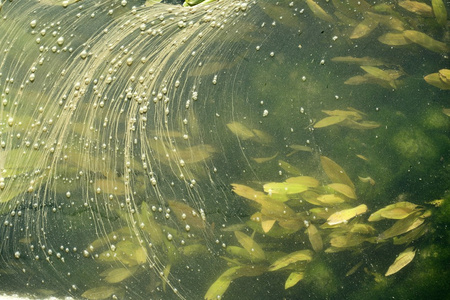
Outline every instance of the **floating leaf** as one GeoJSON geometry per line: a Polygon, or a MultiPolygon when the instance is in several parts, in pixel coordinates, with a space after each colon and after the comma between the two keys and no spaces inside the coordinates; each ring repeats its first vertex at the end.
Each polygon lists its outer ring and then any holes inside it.
{"type": "Polygon", "coordinates": [[[245,234],[239,231],[235,231],[235,235],[238,241],[247,252],[253,257],[260,260],[264,260],[265,259],[265,255],[263,250],[262,249],[252,238],[245,234]]]}
{"type": "Polygon", "coordinates": [[[309,250],[301,250],[289,254],[277,260],[270,266],[268,270],[271,271],[275,271],[279,269],[283,268],[291,264],[295,263],[299,261],[311,261],[313,253],[309,250]]]}
{"type": "Polygon", "coordinates": [[[324,156],[321,156],[320,158],[322,166],[325,172],[332,182],[337,183],[342,183],[347,185],[353,189],[355,189],[354,185],[350,179],[341,166],[340,166],[335,162],[329,158],[324,156]]]}
{"type": "Polygon", "coordinates": [[[285,289],[287,289],[291,287],[296,285],[299,281],[303,279],[304,276],[304,272],[292,272],[287,279],[285,283],[285,289]]]}
{"type": "Polygon", "coordinates": [[[316,227],[312,224],[310,224],[307,229],[307,231],[308,237],[313,249],[315,252],[319,252],[322,251],[323,247],[323,243],[322,238],[319,232],[316,227]]]}
{"type": "Polygon", "coordinates": [[[366,212],[368,208],[365,204],[362,204],[358,206],[350,209],[348,209],[342,210],[335,213],[328,217],[327,222],[330,225],[336,225],[347,222],[350,219],[358,215],[362,214],[366,212]]]}
{"type": "Polygon", "coordinates": [[[398,272],[412,261],[415,255],[415,250],[414,252],[413,247],[410,247],[406,249],[406,250],[399,254],[399,255],[395,260],[393,264],[389,267],[387,272],[386,272],[385,276],[389,276],[398,272]]]}

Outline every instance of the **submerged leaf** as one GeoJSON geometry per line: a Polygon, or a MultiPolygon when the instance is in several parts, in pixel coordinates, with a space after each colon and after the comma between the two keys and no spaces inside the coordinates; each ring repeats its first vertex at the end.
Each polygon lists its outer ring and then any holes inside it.
{"type": "Polygon", "coordinates": [[[339,115],[341,116],[330,116],[323,119],[314,124],[313,128],[321,128],[329,126],[340,123],[346,119],[346,116],[339,115]]]}
{"type": "Polygon", "coordinates": [[[311,261],[313,256],[311,251],[309,250],[301,250],[289,254],[277,260],[270,266],[268,270],[271,271],[275,271],[279,269],[283,268],[291,264],[295,263],[299,261],[311,261]]]}
{"type": "Polygon", "coordinates": [[[385,275],[385,276],[389,276],[398,272],[412,261],[415,255],[415,250],[414,252],[413,247],[410,247],[401,253],[399,255],[394,262],[388,269],[388,270],[385,275]]]}
{"type": "Polygon", "coordinates": [[[350,219],[354,217],[362,214],[366,212],[368,208],[365,204],[362,204],[358,206],[353,208],[339,211],[333,214],[329,217],[328,216],[327,223],[330,225],[336,225],[347,222],[350,219]]]}
{"type": "Polygon", "coordinates": [[[245,234],[239,231],[235,231],[235,235],[238,241],[247,252],[253,257],[260,260],[264,260],[265,259],[265,255],[263,250],[262,249],[252,238],[245,234]]]}
{"type": "Polygon", "coordinates": [[[419,45],[425,48],[434,52],[441,53],[446,53],[450,51],[450,49],[445,43],[435,40],[431,37],[421,32],[413,30],[405,30],[403,33],[406,38],[419,45]]]}
{"type": "Polygon", "coordinates": [[[432,4],[433,13],[434,13],[436,20],[439,25],[444,26],[447,24],[447,11],[444,3],[443,0],[431,0],[432,4]]]}
{"type": "Polygon", "coordinates": [[[355,190],[349,186],[345,184],[339,183],[331,183],[333,184],[328,184],[328,186],[337,192],[338,192],[351,199],[356,199],[356,197],[355,190]]]}
{"type": "Polygon", "coordinates": [[[330,23],[334,23],[334,21],[333,17],[326,12],[323,8],[318,5],[315,1],[311,0],[306,0],[306,2],[308,6],[315,16],[321,19],[330,23]]]}
{"type": "Polygon", "coordinates": [[[299,176],[297,177],[291,177],[287,179],[286,178],[286,183],[293,184],[298,184],[303,185],[307,187],[316,187],[319,185],[319,181],[316,179],[312,177],[306,176],[299,176]]]}
{"type": "Polygon", "coordinates": [[[447,83],[442,80],[442,78],[439,73],[432,73],[430,74],[425,76],[424,79],[427,83],[434,86],[439,88],[443,90],[450,90],[450,83],[447,83]]]}
{"type": "Polygon", "coordinates": [[[370,57],[362,57],[360,58],[356,57],[347,56],[343,57],[335,57],[331,59],[331,61],[338,62],[352,63],[360,65],[376,66],[385,65],[385,63],[384,62],[374,58],[370,57]]]}
{"type": "Polygon", "coordinates": [[[255,136],[254,132],[250,129],[244,125],[238,122],[232,122],[227,124],[228,129],[239,138],[243,140],[248,140],[246,139],[254,138],[255,136]]]}
{"type": "Polygon", "coordinates": [[[308,187],[304,185],[300,184],[284,182],[271,182],[273,183],[268,183],[264,185],[264,191],[270,195],[273,194],[283,194],[288,195],[293,194],[297,194],[305,191],[308,190],[308,187]]]}
{"type": "Polygon", "coordinates": [[[420,213],[421,212],[416,212],[403,219],[398,220],[394,225],[379,235],[378,239],[388,239],[392,237],[400,235],[410,231],[418,227],[425,221],[423,218],[419,217],[420,213]]]}
{"type": "Polygon", "coordinates": [[[378,221],[384,218],[395,219],[402,219],[406,217],[413,212],[416,211],[417,205],[406,201],[402,201],[394,204],[389,205],[371,214],[368,220],[369,221],[378,221]]]}
{"type": "Polygon", "coordinates": [[[118,268],[114,269],[108,270],[100,275],[105,277],[105,281],[109,283],[117,283],[122,281],[134,274],[136,272],[137,268],[118,268]]]}
{"type": "Polygon", "coordinates": [[[282,160],[278,160],[278,164],[282,169],[288,173],[292,174],[293,175],[297,175],[297,176],[302,174],[302,173],[299,169],[292,165],[282,160]]]}
{"type": "Polygon", "coordinates": [[[392,46],[399,46],[404,45],[411,44],[411,40],[406,39],[403,33],[398,33],[388,32],[378,37],[378,41],[384,44],[392,46]]]}
{"type": "Polygon", "coordinates": [[[319,232],[316,227],[312,224],[310,224],[307,229],[307,231],[308,237],[313,249],[315,252],[319,252],[322,251],[323,247],[323,243],[322,238],[319,232]]]}
{"type": "Polygon", "coordinates": [[[115,293],[117,292],[117,287],[111,286],[100,286],[98,287],[92,288],[84,292],[81,296],[88,299],[93,300],[98,300],[105,299],[110,297],[115,293]]]}
{"type": "Polygon", "coordinates": [[[222,296],[226,291],[231,283],[231,281],[239,277],[236,272],[241,268],[241,266],[237,266],[231,268],[227,270],[219,276],[219,277],[209,288],[206,294],[205,295],[205,300],[213,300],[220,299],[222,296]]]}
{"type": "Polygon", "coordinates": [[[415,1],[401,1],[397,4],[401,7],[411,12],[415,13],[419,15],[431,17],[433,14],[432,7],[426,4],[426,3],[415,1]]]}
{"type": "Polygon", "coordinates": [[[321,156],[320,158],[322,166],[325,172],[332,182],[337,183],[342,183],[347,185],[353,189],[355,189],[353,182],[350,179],[341,166],[340,166],[335,162],[329,158],[324,156],[321,156]]]}
{"type": "Polygon", "coordinates": [[[251,159],[258,163],[262,163],[272,160],[277,157],[278,153],[278,152],[272,156],[268,157],[252,158],[251,159]]]}
{"type": "Polygon", "coordinates": [[[342,203],[346,201],[342,198],[334,194],[324,194],[326,195],[321,195],[317,197],[317,199],[320,203],[320,205],[325,205],[325,206],[342,203]]]}
{"type": "Polygon", "coordinates": [[[299,281],[303,279],[304,276],[304,272],[292,272],[287,279],[285,283],[285,289],[287,289],[291,287],[296,285],[299,281]]]}

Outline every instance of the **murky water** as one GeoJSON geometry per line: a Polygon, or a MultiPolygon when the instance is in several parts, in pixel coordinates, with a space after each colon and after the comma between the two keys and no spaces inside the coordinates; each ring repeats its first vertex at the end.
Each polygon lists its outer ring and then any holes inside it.
{"type": "Polygon", "coordinates": [[[141,1],[3,1],[0,24],[0,207],[2,227],[0,233],[0,291],[41,298],[50,296],[95,299],[298,299],[373,299],[444,295],[447,291],[449,200],[449,72],[449,35],[445,4],[348,1],[219,1],[187,7],[141,1]]]}

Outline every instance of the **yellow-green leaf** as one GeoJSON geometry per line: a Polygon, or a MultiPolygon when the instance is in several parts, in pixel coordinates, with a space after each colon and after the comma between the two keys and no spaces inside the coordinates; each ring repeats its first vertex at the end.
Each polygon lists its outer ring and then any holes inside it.
{"type": "Polygon", "coordinates": [[[287,279],[285,283],[285,289],[287,289],[295,285],[301,280],[302,280],[304,276],[304,272],[292,272],[287,279]]]}
{"type": "Polygon", "coordinates": [[[445,26],[447,23],[447,11],[444,3],[443,0],[432,0],[432,6],[433,12],[436,18],[437,23],[442,26],[445,26]]]}
{"type": "Polygon", "coordinates": [[[326,117],[323,119],[314,124],[313,128],[321,128],[337,124],[345,120],[346,118],[346,116],[338,115],[336,116],[332,116],[326,117]]]}
{"type": "Polygon", "coordinates": [[[117,287],[111,286],[100,286],[98,287],[92,288],[84,292],[81,296],[88,299],[93,300],[98,300],[105,299],[110,297],[115,293],[117,292],[117,287]]]}
{"type": "Polygon", "coordinates": [[[416,210],[417,206],[416,204],[405,201],[401,201],[403,202],[398,202],[394,204],[389,205],[371,214],[368,220],[369,221],[378,221],[384,218],[395,219],[402,219],[406,217],[416,210]]]}
{"type": "Polygon", "coordinates": [[[263,186],[265,192],[269,194],[283,194],[288,195],[293,194],[297,194],[305,191],[308,190],[308,187],[304,185],[300,184],[284,182],[271,182],[273,183],[268,183],[263,186]]]}
{"type": "Polygon", "coordinates": [[[282,160],[278,160],[278,165],[285,171],[290,174],[295,175],[301,175],[302,173],[298,168],[282,160]]]}
{"type": "Polygon", "coordinates": [[[109,283],[117,283],[122,281],[134,274],[136,272],[137,268],[118,268],[114,269],[108,270],[100,274],[105,277],[105,281],[109,283]]]}
{"type": "Polygon", "coordinates": [[[277,260],[270,266],[268,270],[271,271],[275,271],[279,269],[283,268],[291,264],[301,261],[311,261],[313,255],[311,251],[309,250],[301,250],[289,254],[277,260]]]}
{"type": "Polygon", "coordinates": [[[403,31],[403,33],[406,38],[419,45],[425,48],[434,52],[441,53],[446,53],[450,51],[450,49],[445,43],[435,40],[431,37],[421,32],[413,30],[407,30],[403,31]]]}
{"type": "Polygon", "coordinates": [[[398,272],[412,261],[415,255],[415,250],[414,252],[413,247],[410,247],[406,249],[406,250],[399,254],[399,255],[395,260],[393,264],[389,267],[387,272],[386,272],[385,276],[389,276],[398,272]]]}
{"type": "Polygon", "coordinates": [[[355,190],[351,187],[345,184],[339,183],[331,183],[333,184],[328,184],[328,186],[337,192],[338,192],[351,199],[356,199],[356,197],[355,190]]]}
{"type": "Polygon", "coordinates": [[[326,205],[326,206],[330,205],[337,204],[345,202],[346,201],[342,198],[334,194],[324,194],[326,195],[321,195],[317,197],[317,199],[321,204],[322,205],[326,205]]]}
{"type": "Polygon", "coordinates": [[[312,0],[306,0],[306,2],[308,6],[315,16],[321,19],[330,23],[334,23],[334,20],[332,16],[330,15],[321,7],[315,2],[312,0]]]}
{"type": "Polygon", "coordinates": [[[265,259],[265,255],[263,250],[252,238],[245,234],[239,231],[235,231],[235,235],[238,241],[242,246],[251,256],[252,257],[260,260],[264,260],[265,259]]]}
{"type": "Polygon", "coordinates": [[[342,183],[347,185],[353,189],[355,189],[354,185],[342,167],[335,162],[329,158],[325,156],[320,156],[322,166],[325,172],[332,182],[337,183],[342,183]]]}
{"type": "Polygon", "coordinates": [[[327,222],[330,225],[336,225],[347,222],[350,219],[358,215],[362,214],[366,212],[368,208],[365,204],[362,204],[358,206],[350,209],[348,209],[342,210],[335,213],[328,217],[327,222]]]}
{"type": "Polygon", "coordinates": [[[237,279],[235,278],[239,277],[236,272],[241,268],[241,266],[237,266],[231,268],[227,270],[219,276],[219,277],[210,287],[205,295],[205,300],[216,300],[221,298],[228,288],[232,280],[237,279]]]}
{"type": "Polygon", "coordinates": [[[312,224],[310,224],[307,229],[307,232],[309,240],[315,252],[319,252],[322,251],[323,247],[323,243],[322,238],[319,232],[316,227],[312,224]]]}

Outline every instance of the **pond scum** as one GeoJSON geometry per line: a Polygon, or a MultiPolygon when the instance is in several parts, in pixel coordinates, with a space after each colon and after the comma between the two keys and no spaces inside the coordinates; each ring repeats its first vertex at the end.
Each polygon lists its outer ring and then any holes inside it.
{"type": "Polygon", "coordinates": [[[448,293],[449,233],[449,106],[450,74],[448,57],[450,36],[446,4],[441,0],[407,1],[321,0],[269,1],[197,0],[173,5],[146,0],[99,1],[89,0],[4,0],[0,2],[0,225],[0,292],[40,299],[51,296],[79,299],[388,299],[439,298],[448,293]]]}

